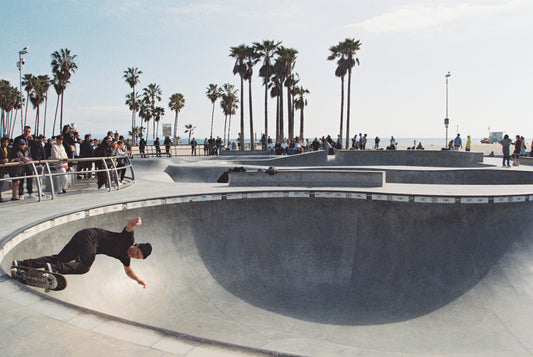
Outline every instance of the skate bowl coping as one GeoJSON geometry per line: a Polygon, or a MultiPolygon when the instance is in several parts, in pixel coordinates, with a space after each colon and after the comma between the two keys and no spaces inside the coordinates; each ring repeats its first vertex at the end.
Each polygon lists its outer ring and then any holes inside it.
{"type": "Polygon", "coordinates": [[[383,187],[385,180],[385,171],[340,170],[281,170],[272,175],[266,172],[229,172],[229,186],[249,186],[253,187],[262,186],[310,187],[383,187]]]}
{"type": "MultiPolygon", "coordinates": [[[[154,198],[86,209],[50,219],[25,228],[1,241],[0,260],[3,269],[7,270],[12,259],[57,253],[79,229],[95,226],[119,232],[131,216],[141,216],[144,224],[135,230],[136,242],[150,241],[154,249],[150,258],[144,261],[132,261],[132,267],[149,285],[140,295],[139,287],[124,275],[120,262],[99,254],[88,275],[68,275],[69,288],[53,294],[54,298],[88,309],[174,333],[255,348],[265,348],[287,353],[286,339],[304,339],[310,335],[321,343],[335,342],[347,346],[365,345],[366,333],[353,333],[366,326],[374,333],[377,325],[395,330],[404,328],[396,323],[431,314],[453,302],[479,284],[508,251],[516,247],[523,254],[533,255],[530,233],[533,228],[531,220],[533,195],[476,197],[414,196],[345,191],[308,190],[281,190],[277,191],[256,191],[154,198]],[[268,338],[260,331],[269,330],[268,338]]],[[[464,321],[456,326],[439,329],[426,329],[423,333],[436,337],[441,334],[470,335],[472,327],[464,321]]],[[[393,334],[383,334],[379,339],[398,346],[393,334]]],[[[519,259],[511,263],[518,267],[525,262],[519,259]]]]}

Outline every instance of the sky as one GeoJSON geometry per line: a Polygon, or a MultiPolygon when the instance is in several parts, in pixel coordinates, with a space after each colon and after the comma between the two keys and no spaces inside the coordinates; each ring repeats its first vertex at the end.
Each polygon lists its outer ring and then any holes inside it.
{"type": "MultiPolygon", "coordinates": [[[[154,0],[148,1],[104,0],[0,0],[0,79],[9,80],[13,86],[19,86],[18,51],[28,46],[22,73],[51,74],[50,54],[65,47],[77,56],[78,70],[74,73],[64,95],[64,121],[75,123],[81,133],[102,134],[110,130],[126,134],[131,125],[131,113],[125,105],[125,96],[131,90],[122,77],[127,67],[136,67],[141,71],[139,91],[150,83],[159,84],[163,92],[161,104],[166,110],[160,123],[173,123],[175,114],[168,109],[169,96],[180,92],[186,99],[178,118],[178,135],[184,137],[185,124],[195,125],[194,137],[209,137],[212,105],[205,94],[208,84],[231,83],[240,88],[239,78],[232,73],[234,59],[229,56],[230,47],[266,40],[282,41],[283,45],[298,50],[295,68],[300,77],[300,84],[309,90],[305,111],[305,137],[338,135],[340,112],[340,79],[335,76],[335,62],[327,60],[330,47],[347,38],[357,39],[363,44],[356,56],[361,63],[353,69],[352,81],[350,137],[359,132],[382,137],[445,138],[446,73],[451,72],[448,84],[449,135],[485,137],[490,130],[533,137],[533,47],[530,42],[533,31],[533,1],[529,0],[294,0],[290,1],[222,0],[154,0]]],[[[254,130],[259,138],[264,129],[264,92],[256,65],[252,83],[254,130]]],[[[217,102],[215,109],[214,136],[223,136],[224,116],[217,102]]],[[[50,124],[54,114],[57,97],[51,88],[47,115],[50,124]]],[[[274,135],[275,125],[274,102],[270,101],[269,134],[274,135]]],[[[231,136],[236,137],[239,130],[238,115],[231,123],[231,136]]],[[[249,136],[248,100],[245,104],[245,137],[249,136]]],[[[35,118],[35,112],[30,108],[28,118],[35,118]]]]}

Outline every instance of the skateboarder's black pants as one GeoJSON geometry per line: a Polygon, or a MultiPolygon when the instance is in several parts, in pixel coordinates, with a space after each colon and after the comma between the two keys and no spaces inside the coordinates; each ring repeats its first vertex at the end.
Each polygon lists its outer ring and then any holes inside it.
{"type": "Polygon", "coordinates": [[[63,249],[58,254],[49,256],[45,256],[33,259],[29,259],[19,262],[19,265],[34,268],[44,268],[46,263],[50,263],[55,271],[62,274],[83,274],[88,272],[95,259],[95,256],[97,252],[96,243],[91,240],[82,230],[81,232],[76,233],[63,249]]]}

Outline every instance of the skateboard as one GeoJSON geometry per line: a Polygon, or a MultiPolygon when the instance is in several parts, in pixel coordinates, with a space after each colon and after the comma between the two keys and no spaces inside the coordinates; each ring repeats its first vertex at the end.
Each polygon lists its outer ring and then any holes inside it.
{"type": "Polygon", "coordinates": [[[26,285],[34,286],[45,289],[45,292],[49,292],[51,290],[57,291],[65,289],[67,285],[67,281],[65,277],[61,274],[38,269],[21,266],[11,266],[11,276],[15,279],[26,285]]]}

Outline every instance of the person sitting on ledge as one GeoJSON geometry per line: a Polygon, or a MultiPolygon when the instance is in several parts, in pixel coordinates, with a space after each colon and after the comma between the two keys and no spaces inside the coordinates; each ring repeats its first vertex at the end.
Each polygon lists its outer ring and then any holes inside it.
{"type": "Polygon", "coordinates": [[[424,150],[424,147],[423,147],[421,142],[419,142],[416,148],[416,150],[424,150]]]}
{"type": "Polygon", "coordinates": [[[38,258],[18,261],[14,260],[12,266],[23,266],[31,268],[43,268],[48,271],[64,274],[83,274],[88,272],[95,259],[96,254],[104,254],[120,260],[123,264],[126,275],[134,281],[146,288],[146,283],[136,275],[130,265],[131,258],[140,259],[145,259],[151,254],[152,248],[151,243],[134,243],[134,228],[141,225],[142,221],[140,217],[136,217],[129,220],[122,232],[113,232],[98,228],[89,228],[78,231],[58,254],[49,256],[45,256],[38,258]]]}

